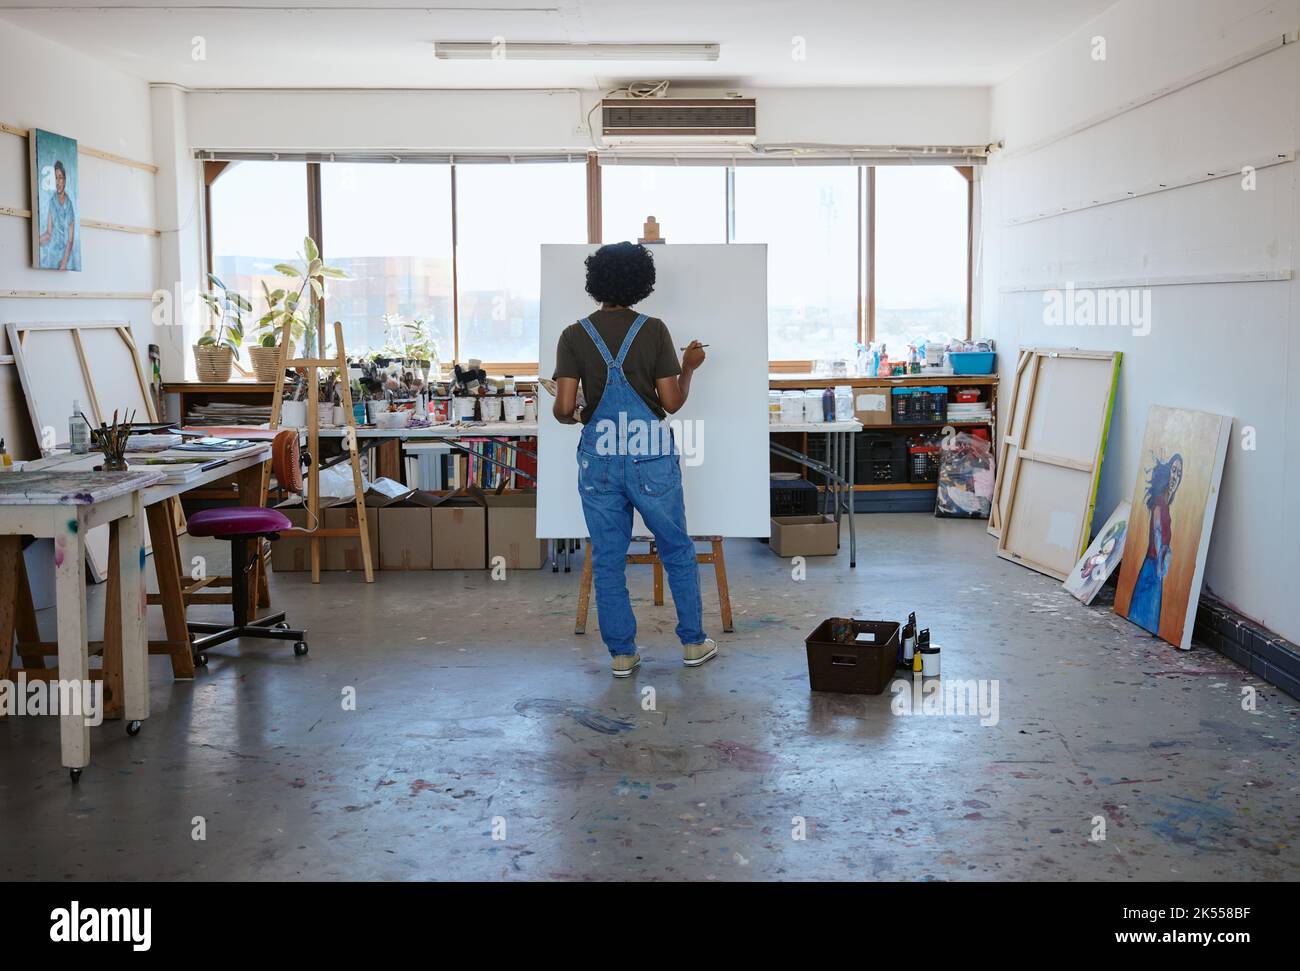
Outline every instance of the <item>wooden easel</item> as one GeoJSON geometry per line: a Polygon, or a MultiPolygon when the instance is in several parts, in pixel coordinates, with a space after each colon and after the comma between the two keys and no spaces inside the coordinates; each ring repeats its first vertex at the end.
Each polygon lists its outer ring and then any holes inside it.
{"type": "MultiPolygon", "coordinates": [[[[719,535],[703,537],[691,537],[694,542],[709,542],[712,549],[708,552],[696,552],[697,563],[714,565],[724,632],[733,632],[734,628],[722,539],[719,535]]],[[[575,624],[575,634],[585,634],[589,612],[592,583],[592,544],[589,538],[585,545],[584,559],[575,624]]],[[[662,562],[658,555],[655,542],[651,537],[649,551],[645,553],[628,553],[626,563],[641,565],[649,564],[653,566],[653,601],[656,606],[664,605],[664,578],[662,562]]],[[[633,541],[646,542],[645,537],[633,541]]]]}
{"type": "MultiPolygon", "coordinates": [[[[279,427],[285,371],[290,368],[306,370],[309,390],[307,416],[308,453],[311,457],[308,473],[307,509],[314,527],[281,531],[281,536],[304,536],[310,541],[312,583],[320,583],[320,538],[359,538],[366,583],[372,583],[374,578],[356,432],[341,322],[334,322],[336,358],[324,357],[324,339],[322,334],[319,358],[290,358],[291,323],[287,320],[282,324],[278,373],[275,384],[269,428],[276,431],[279,427]],[[357,527],[320,528],[319,461],[319,383],[316,371],[321,368],[338,368],[348,431],[344,441],[348,448],[353,477],[357,527]]],[[[265,505],[269,487],[270,468],[264,466],[261,479],[260,500],[265,505]]]]}

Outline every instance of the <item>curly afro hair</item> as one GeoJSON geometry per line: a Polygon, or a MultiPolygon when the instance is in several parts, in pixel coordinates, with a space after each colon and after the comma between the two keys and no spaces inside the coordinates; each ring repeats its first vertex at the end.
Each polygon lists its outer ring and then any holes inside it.
{"type": "Polygon", "coordinates": [[[621,242],[603,246],[586,258],[586,291],[595,301],[621,307],[632,307],[653,293],[656,276],[653,258],[647,247],[629,242],[621,242]]]}

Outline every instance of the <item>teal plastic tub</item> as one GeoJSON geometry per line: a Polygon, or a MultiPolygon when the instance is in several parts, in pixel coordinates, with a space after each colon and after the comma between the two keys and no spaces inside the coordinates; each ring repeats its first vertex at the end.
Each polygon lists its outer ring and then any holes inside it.
{"type": "Polygon", "coordinates": [[[996,352],[949,352],[948,356],[954,375],[991,375],[995,370],[996,352]]]}

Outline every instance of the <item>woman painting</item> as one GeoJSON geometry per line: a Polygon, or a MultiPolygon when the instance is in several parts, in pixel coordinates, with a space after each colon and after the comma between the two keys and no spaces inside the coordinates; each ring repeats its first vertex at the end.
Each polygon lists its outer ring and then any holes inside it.
{"type": "Polygon", "coordinates": [[[1146,504],[1150,513],[1148,546],[1145,558],[1134,586],[1127,615],[1128,619],[1154,634],[1159,634],[1164,579],[1169,570],[1172,557],[1170,542],[1172,532],[1171,507],[1183,475],[1183,457],[1176,452],[1168,461],[1157,460],[1150,472],[1146,492],[1146,504]]]}

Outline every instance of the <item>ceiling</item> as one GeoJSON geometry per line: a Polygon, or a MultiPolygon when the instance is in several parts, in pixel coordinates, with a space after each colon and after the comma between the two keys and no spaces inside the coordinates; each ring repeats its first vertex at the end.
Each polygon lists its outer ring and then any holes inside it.
{"type": "Polygon", "coordinates": [[[204,88],[259,87],[610,88],[627,81],[669,79],[679,86],[746,87],[993,85],[1112,4],[1113,0],[545,0],[83,0],[0,0],[0,18],[79,50],[146,80],[204,88]],[[516,42],[627,43],[719,43],[722,49],[718,62],[599,63],[435,60],[433,41],[491,41],[497,37],[516,42]],[[196,38],[202,38],[205,58],[195,59],[196,38]],[[800,37],[806,57],[795,57],[800,37]]]}

